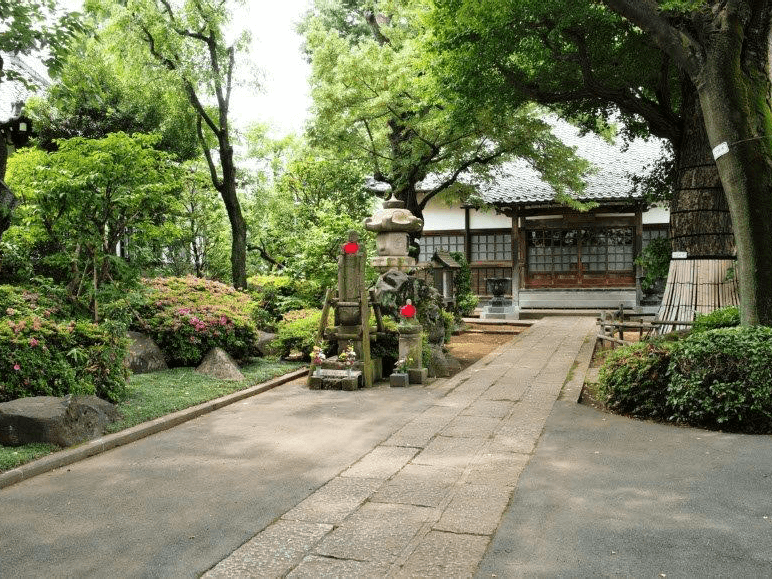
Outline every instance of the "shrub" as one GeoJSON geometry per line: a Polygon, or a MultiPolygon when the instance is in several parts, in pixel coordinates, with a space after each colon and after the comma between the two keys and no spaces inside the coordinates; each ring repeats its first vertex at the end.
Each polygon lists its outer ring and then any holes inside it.
{"type": "Polygon", "coordinates": [[[248,291],[256,305],[255,311],[255,320],[259,327],[272,329],[281,318],[283,314],[290,311],[313,307],[321,303],[320,290],[317,283],[306,281],[300,281],[289,276],[281,275],[256,275],[248,279],[248,291]]]}
{"type": "Polygon", "coordinates": [[[125,395],[128,371],[124,363],[128,347],[128,341],[125,336],[125,326],[107,322],[100,325],[84,322],[59,322],[34,315],[9,314],[6,309],[7,319],[0,323],[0,402],[28,396],[63,396],[69,394],[91,394],[116,402],[125,395]]]}
{"type": "Polygon", "coordinates": [[[692,330],[695,332],[702,332],[714,329],[728,327],[740,326],[740,317],[739,308],[735,306],[726,306],[728,307],[719,308],[708,314],[697,314],[692,330]]]}
{"type": "Polygon", "coordinates": [[[772,328],[754,326],[718,329],[693,334],[681,341],[673,353],[669,371],[671,376],[667,397],[667,401],[673,420],[706,427],[747,432],[772,432],[772,328]]]}
{"type": "Polygon", "coordinates": [[[236,359],[243,359],[256,354],[257,331],[252,318],[254,304],[248,295],[218,282],[188,276],[183,278],[168,277],[144,280],[150,290],[138,310],[141,319],[135,323],[136,329],[148,332],[163,351],[171,366],[195,365],[201,360],[208,350],[214,347],[220,347],[236,359]]]}
{"type": "Polygon", "coordinates": [[[455,315],[459,318],[470,316],[473,313],[479,302],[478,297],[473,293],[471,285],[471,270],[463,252],[451,252],[451,256],[462,268],[456,273],[454,281],[455,293],[455,315]]]}
{"type": "Polygon", "coordinates": [[[651,240],[635,260],[634,263],[643,268],[644,277],[641,281],[642,288],[646,290],[653,288],[658,280],[663,280],[667,278],[671,256],[671,244],[669,239],[665,238],[657,238],[651,240]]]}
{"type": "Polygon", "coordinates": [[[293,350],[300,351],[303,355],[304,360],[310,360],[311,352],[315,344],[322,312],[320,309],[304,309],[287,312],[278,324],[277,335],[272,344],[279,351],[281,356],[285,358],[289,356],[293,350]]]}
{"type": "Polygon", "coordinates": [[[668,383],[667,372],[673,347],[672,343],[650,343],[642,342],[614,350],[606,359],[600,370],[599,393],[608,407],[614,411],[643,418],[666,418],[666,395],[668,383]]]}

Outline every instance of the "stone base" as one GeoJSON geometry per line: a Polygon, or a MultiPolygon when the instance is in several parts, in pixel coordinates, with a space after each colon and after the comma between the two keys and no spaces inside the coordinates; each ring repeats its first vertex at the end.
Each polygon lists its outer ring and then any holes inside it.
{"type": "Polygon", "coordinates": [[[391,387],[405,387],[409,385],[409,375],[406,373],[392,373],[389,378],[389,382],[391,387]]]}
{"type": "Polygon", "coordinates": [[[350,391],[357,390],[361,385],[363,379],[361,371],[352,371],[349,377],[347,370],[322,370],[321,376],[313,375],[309,376],[308,381],[309,390],[343,390],[350,391]]]}
{"type": "Polygon", "coordinates": [[[513,320],[520,320],[520,309],[516,306],[511,305],[509,306],[493,306],[489,305],[489,306],[484,307],[480,315],[480,319],[490,319],[513,320]]]}
{"type": "Polygon", "coordinates": [[[428,378],[428,368],[421,368],[419,369],[408,369],[408,373],[409,379],[410,384],[423,384],[427,382],[428,378]]]}

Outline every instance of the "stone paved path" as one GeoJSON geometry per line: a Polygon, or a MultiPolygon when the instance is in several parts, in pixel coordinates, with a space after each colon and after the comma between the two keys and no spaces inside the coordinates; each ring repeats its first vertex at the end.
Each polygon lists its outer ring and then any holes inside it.
{"type": "Polygon", "coordinates": [[[286,513],[204,575],[208,577],[466,577],[474,575],[536,445],[555,402],[571,374],[579,352],[588,350],[586,338],[596,325],[593,318],[546,317],[514,341],[502,347],[442,386],[448,392],[359,460],[286,513]]]}

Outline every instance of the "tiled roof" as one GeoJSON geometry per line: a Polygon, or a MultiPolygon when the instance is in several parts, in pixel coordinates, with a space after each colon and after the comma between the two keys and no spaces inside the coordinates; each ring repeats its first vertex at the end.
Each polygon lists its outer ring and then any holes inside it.
{"type": "MultiPolygon", "coordinates": [[[[647,166],[659,159],[663,153],[663,143],[660,139],[634,140],[624,151],[621,143],[611,144],[593,133],[580,136],[580,130],[569,123],[552,116],[544,118],[553,126],[553,133],[567,145],[575,148],[577,154],[589,161],[596,169],[585,178],[587,185],[580,200],[614,201],[640,198],[640,193],[631,196],[632,184],[630,174],[642,174],[647,166]]],[[[486,203],[497,205],[540,205],[553,203],[556,195],[555,189],[541,179],[540,174],[524,160],[516,159],[502,165],[494,174],[494,178],[488,181],[474,183],[478,192],[486,203]]],[[[421,189],[426,190],[431,188],[433,177],[423,181],[421,189]]],[[[473,179],[463,179],[469,183],[473,179]]]]}
{"type": "MultiPolygon", "coordinates": [[[[32,93],[19,82],[3,81],[0,85],[0,122],[6,121],[12,117],[14,103],[20,101],[24,102],[32,93]]],[[[39,72],[29,63],[18,56],[4,53],[2,56],[4,61],[4,68],[16,71],[23,74],[41,87],[49,86],[50,82],[44,75],[39,72]]]]}

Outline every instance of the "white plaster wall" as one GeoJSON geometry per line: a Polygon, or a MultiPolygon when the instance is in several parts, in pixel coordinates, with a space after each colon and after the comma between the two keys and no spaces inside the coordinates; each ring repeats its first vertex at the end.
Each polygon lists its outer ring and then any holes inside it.
{"type": "Polygon", "coordinates": [[[465,216],[463,208],[455,207],[450,207],[445,203],[432,198],[423,212],[424,218],[424,231],[463,230],[465,226],[465,216]]]}
{"type": "Polygon", "coordinates": [[[669,224],[669,217],[670,213],[668,208],[664,207],[654,207],[642,213],[643,225],[650,224],[669,224]]]}
{"type": "Polygon", "coordinates": [[[470,229],[511,229],[512,225],[511,219],[504,215],[498,214],[493,210],[486,212],[474,210],[470,210],[470,229]]]}

